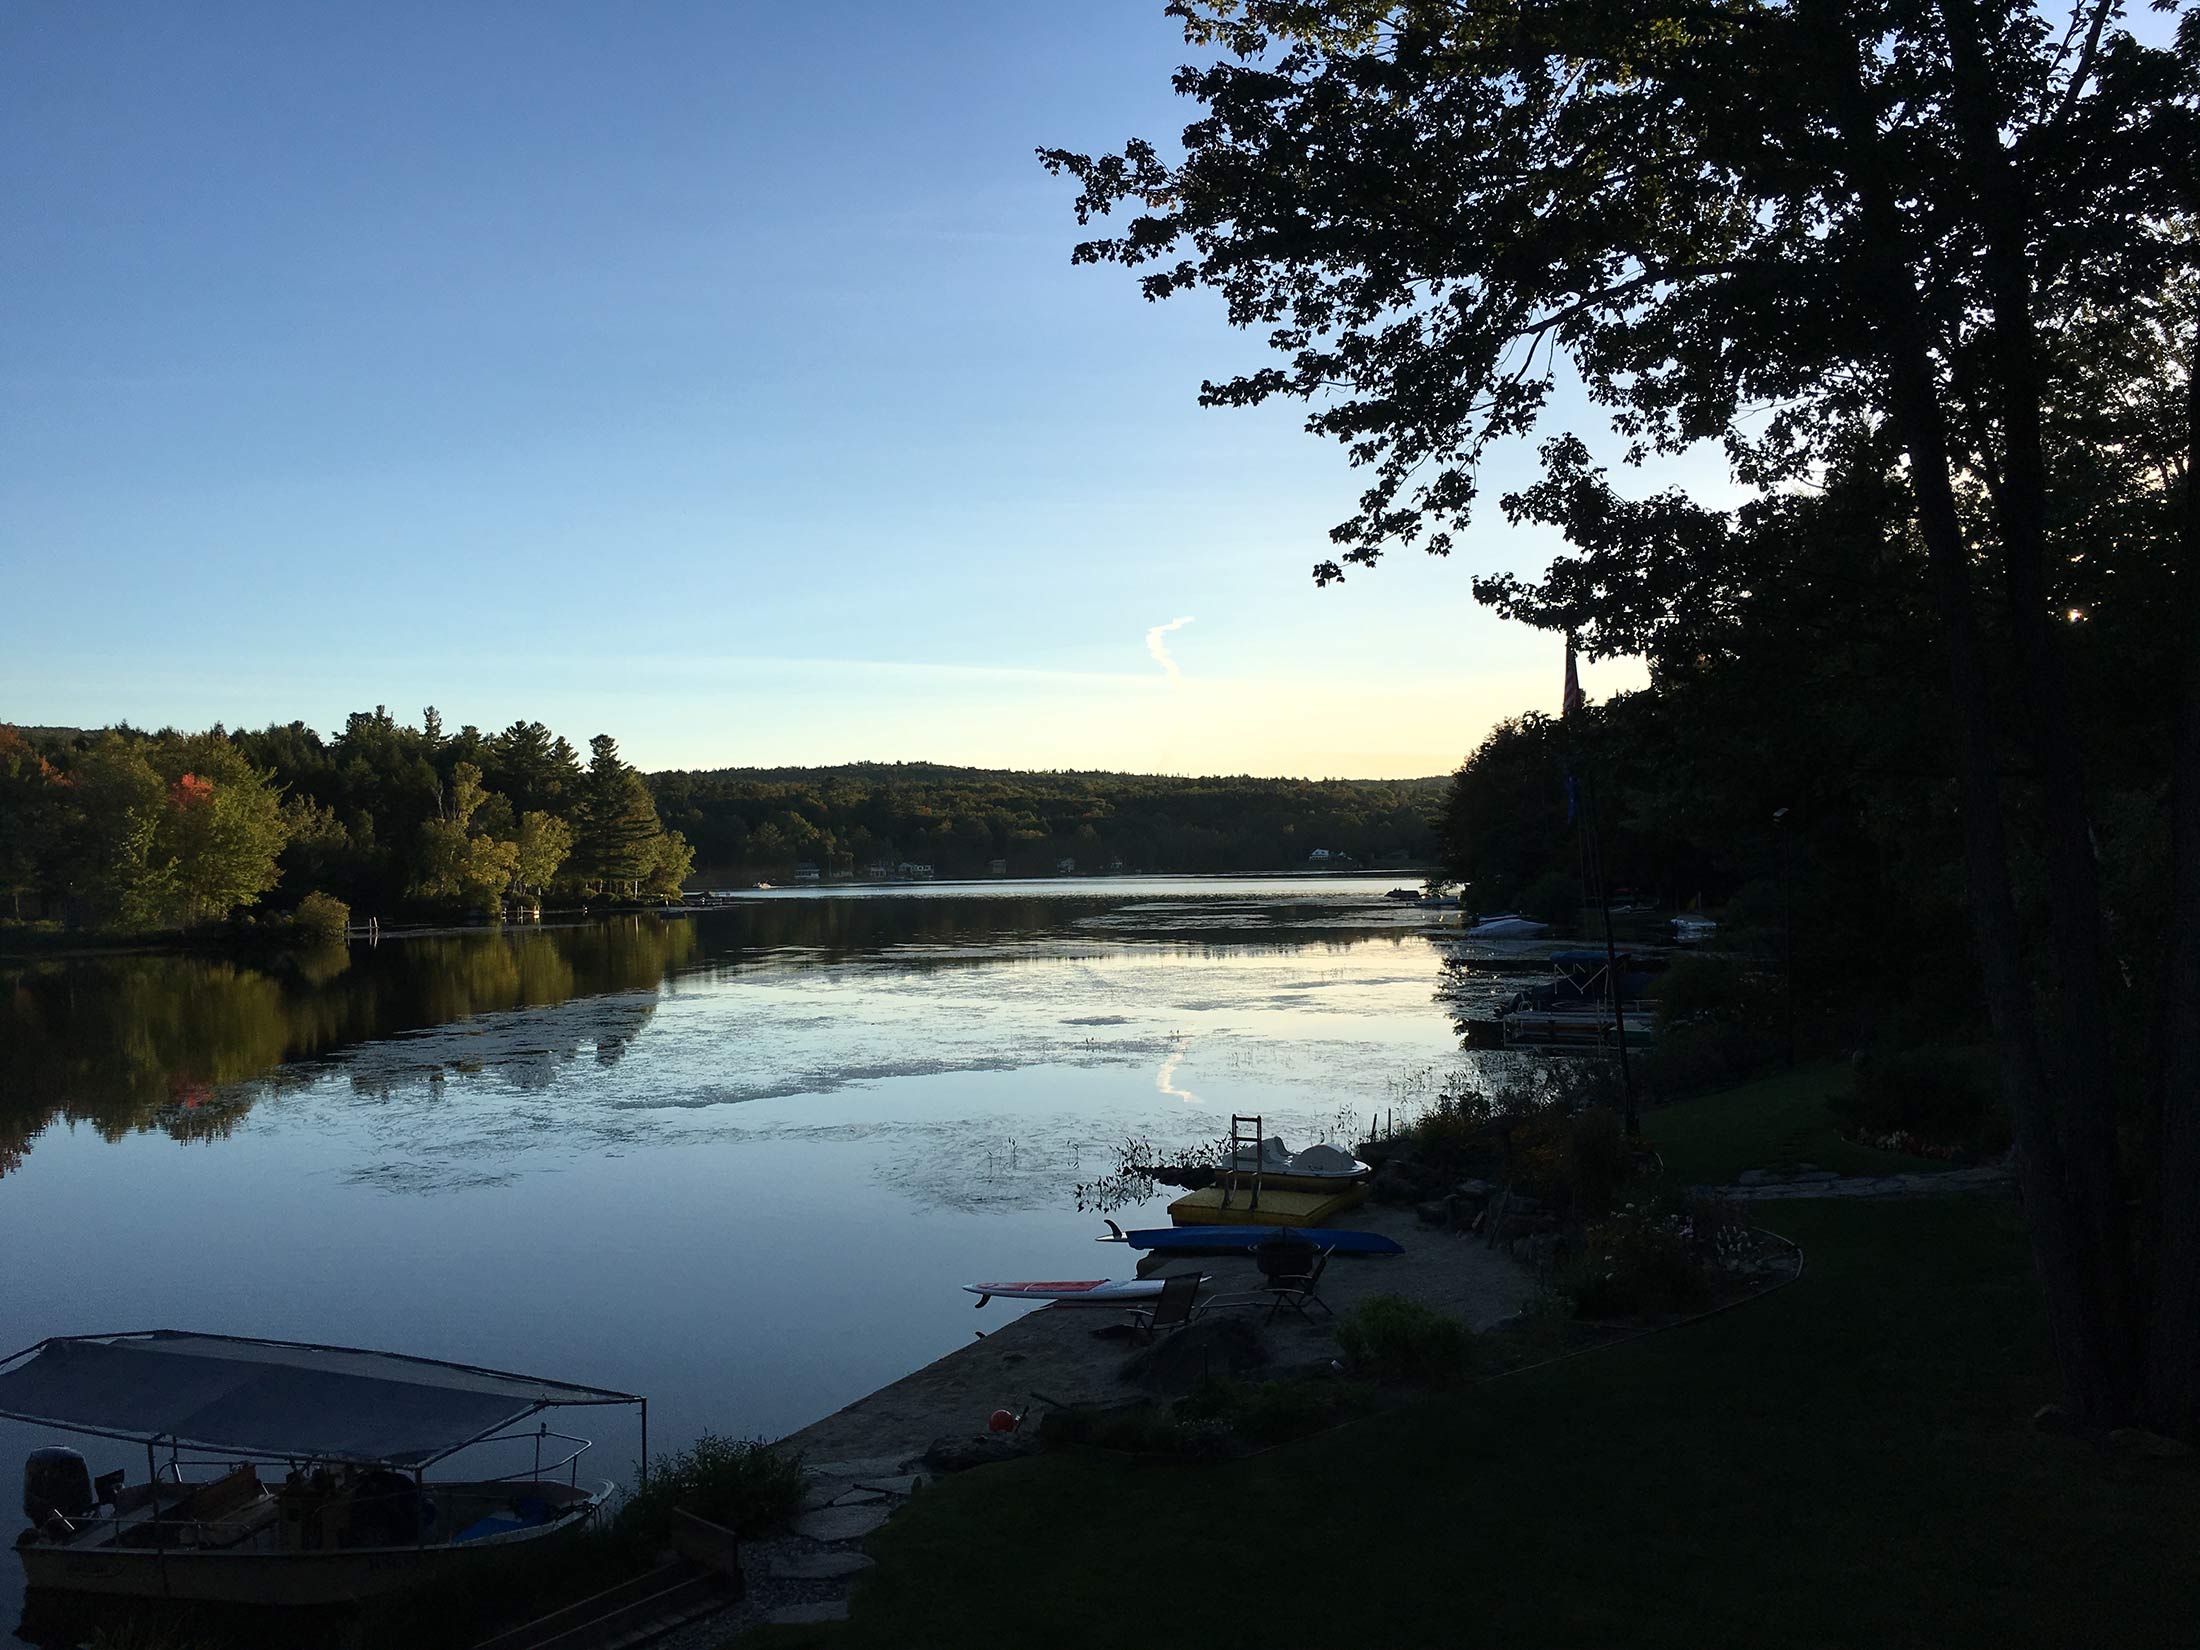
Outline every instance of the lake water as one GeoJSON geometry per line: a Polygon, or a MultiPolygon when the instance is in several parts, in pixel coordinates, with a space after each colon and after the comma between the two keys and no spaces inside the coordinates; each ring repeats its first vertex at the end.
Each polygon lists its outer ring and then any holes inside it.
{"type": "MultiPolygon", "coordinates": [[[[178,1327],[380,1347],[648,1393],[653,1447],[678,1445],[702,1431],[779,1436],[1003,1322],[1004,1302],[977,1318],[959,1284],[986,1278],[1127,1275],[1131,1253],[1092,1244],[1101,1219],[1079,1208],[1078,1188],[1112,1171],[1127,1135],[1164,1150],[1217,1138],[1234,1112],[1258,1113],[1294,1143],[1363,1133],[1372,1112],[1425,1100],[1445,1073],[1470,1064],[1440,992],[1458,927],[1381,901],[1381,882],[1294,878],[1269,881],[1143,879],[762,895],[698,916],[404,939],[255,966],[190,958],[120,958],[0,970],[0,1353],[53,1334],[178,1327]]],[[[597,1476],[629,1476],[637,1439],[611,1412],[576,1412],[598,1431],[597,1476]]],[[[0,1422],[9,1504],[22,1451],[49,1438],[0,1422]]],[[[94,1470],[129,1463],[129,1447],[89,1441],[94,1470]]],[[[11,1620],[20,1571],[0,1573],[0,1619],[11,1620]]],[[[1127,1213],[1164,1225],[1166,1191],[1127,1213]]]]}

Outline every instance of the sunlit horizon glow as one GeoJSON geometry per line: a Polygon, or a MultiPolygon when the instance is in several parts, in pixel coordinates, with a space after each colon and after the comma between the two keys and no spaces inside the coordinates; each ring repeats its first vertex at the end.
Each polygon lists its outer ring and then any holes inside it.
{"type": "MultiPolygon", "coordinates": [[[[447,728],[540,719],[576,742],[606,731],[645,769],[925,760],[960,766],[1369,777],[1448,772],[1503,717],[1557,707],[1563,644],[1474,606],[1474,571],[1539,571],[1558,543],[1491,513],[1449,562],[1404,553],[1328,592],[1308,578],[1358,491],[1343,452],[1304,433],[1298,407],[1202,412],[1197,383],[1265,358],[1203,295],[1153,306],[1117,271],[1072,268],[1069,191],[1032,162],[1034,146],[1173,134],[1187,116],[1168,83],[1185,47],[1162,17],[1000,4],[949,17],[879,4],[829,30],[801,12],[738,16],[699,3],[514,26],[464,7],[301,22],[288,11],[25,11],[0,62],[0,164],[18,229],[1,248],[0,569],[18,620],[0,657],[0,720],[33,725],[338,726],[352,710],[438,708],[447,728]]],[[[1716,495],[1726,482],[1715,453],[1644,479],[1716,495]]],[[[1640,685],[1641,667],[1615,661],[1586,678],[1592,695],[1640,685]]],[[[1485,478],[1492,499],[1527,475],[1525,445],[1485,478]]],[[[1599,415],[1562,392],[1557,414],[1593,432],[1599,415]]]]}

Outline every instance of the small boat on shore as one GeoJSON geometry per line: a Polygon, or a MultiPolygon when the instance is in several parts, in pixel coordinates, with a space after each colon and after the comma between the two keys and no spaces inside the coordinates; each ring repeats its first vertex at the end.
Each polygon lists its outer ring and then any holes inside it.
{"type": "Polygon", "coordinates": [[[1285,1226],[1195,1226],[1125,1230],[1109,1219],[1110,1235],[1095,1239],[1103,1243],[1123,1243],[1132,1248],[1167,1254],[1222,1254],[1249,1253],[1280,1236],[1296,1236],[1336,1255],[1386,1256],[1404,1253],[1403,1246],[1382,1234],[1346,1230],[1312,1229],[1301,1232],[1285,1226]]]}
{"type": "Polygon", "coordinates": [[[1515,913],[1508,913],[1481,920],[1465,930],[1465,937],[1476,939],[1521,939],[1536,938],[1548,933],[1550,925],[1515,913]]]}
{"type": "Polygon", "coordinates": [[[74,1448],[40,1448],[24,1464],[24,1509],[30,1525],[15,1540],[29,1587],[64,1592],[260,1605],[313,1606],[347,1603],[485,1569],[514,1548],[573,1535],[590,1524],[614,1486],[579,1484],[577,1461],[591,1443],[547,1429],[512,1430],[543,1411],[570,1406],[641,1405],[646,1459],[646,1401],[632,1394],[377,1351],[163,1330],[48,1339],[0,1362],[0,1417],[143,1448],[145,1479],[131,1484],[126,1466],[97,1473],[74,1448]],[[426,1469],[463,1452],[504,1443],[533,1451],[533,1466],[497,1477],[428,1480],[426,1469]],[[553,1462],[542,1451],[577,1446],[553,1462]]]}
{"type": "Polygon", "coordinates": [[[1367,1179],[1373,1168],[1340,1148],[1323,1143],[1305,1147],[1294,1154],[1280,1137],[1273,1136],[1260,1140],[1257,1151],[1250,1145],[1241,1145],[1228,1152],[1217,1168],[1217,1178],[1233,1186],[1250,1187],[1256,1178],[1263,1189],[1333,1192],[1342,1186],[1367,1179]]]}

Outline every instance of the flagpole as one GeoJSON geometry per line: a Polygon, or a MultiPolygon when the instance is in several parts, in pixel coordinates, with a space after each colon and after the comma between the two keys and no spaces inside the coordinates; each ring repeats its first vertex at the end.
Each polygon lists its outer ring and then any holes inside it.
{"type": "MultiPolygon", "coordinates": [[[[1606,987],[1611,1005],[1623,1086],[1623,1116],[1625,1133],[1630,1140],[1639,1138],[1640,1128],[1633,1086],[1607,881],[1602,871],[1593,784],[1585,776],[1580,784],[1587,865],[1593,868],[1607,954],[1606,987]]],[[[1565,732],[1568,754],[1571,758],[1573,715],[1584,708],[1585,700],[1579,685],[1573,636],[1569,633],[1567,640],[1564,695],[1562,701],[1562,728],[1565,732]]]]}

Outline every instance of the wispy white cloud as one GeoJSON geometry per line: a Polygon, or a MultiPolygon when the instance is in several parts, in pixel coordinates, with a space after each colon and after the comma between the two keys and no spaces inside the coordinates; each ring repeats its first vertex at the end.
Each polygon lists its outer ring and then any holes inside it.
{"type": "Polygon", "coordinates": [[[1187,615],[1149,629],[1146,634],[1146,646],[1150,655],[1164,670],[1172,683],[1182,682],[1180,667],[1169,653],[1164,637],[1194,621],[1187,615]]]}

